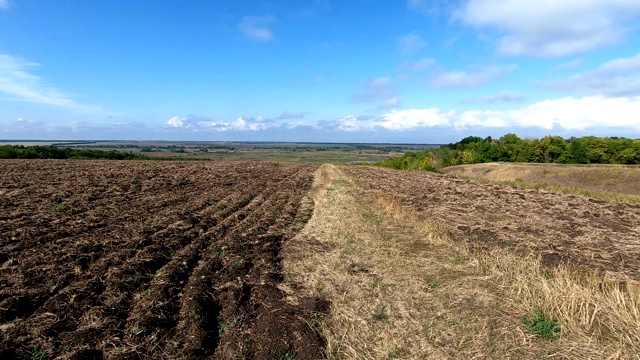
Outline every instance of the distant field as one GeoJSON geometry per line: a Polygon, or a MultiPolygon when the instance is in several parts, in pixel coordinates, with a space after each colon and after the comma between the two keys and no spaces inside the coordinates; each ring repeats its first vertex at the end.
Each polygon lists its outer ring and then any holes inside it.
{"type": "Polygon", "coordinates": [[[496,182],[508,182],[525,186],[528,184],[553,187],[559,190],[566,190],[575,189],[604,194],[618,194],[633,197],[640,197],[640,166],[608,165],[576,165],[542,164],[485,163],[479,164],[454,166],[442,169],[442,173],[496,182]]]}
{"type": "Polygon", "coordinates": [[[20,140],[13,141],[3,140],[0,145],[45,146],[53,145],[62,148],[85,149],[109,151],[113,150],[159,158],[184,159],[194,160],[198,159],[220,161],[259,161],[321,163],[376,163],[384,160],[401,156],[410,151],[418,151],[436,147],[440,145],[416,144],[386,144],[326,143],[311,143],[249,142],[219,142],[215,141],[185,142],[153,141],[42,141],[20,140]]]}

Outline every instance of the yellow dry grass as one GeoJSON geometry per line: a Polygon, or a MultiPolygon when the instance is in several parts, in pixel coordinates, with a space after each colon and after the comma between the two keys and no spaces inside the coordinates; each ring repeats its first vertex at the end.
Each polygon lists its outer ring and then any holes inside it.
{"type": "Polygon", "coordinates": [[[324,318],[319,317],[311,326],[319,326],[327,341],[328,357],[332,359],[363,359],[494,358],[498,359],[545,358],[635,358],[640,352],[640,292],[638,284],[616,277],[582,272],[568,268],[544,269],[537,259],[519,257],[499,249],[490,254],[472,254],[461,244],[451,241],[439,223],[421,219],[401,206],[400,201],[389,194],[363,191],[338,168],[332,165],[323,165],[318,171],[310,197],[315,204],[313,216],[301,233],[287,244],[283,256],[283,270],[289,282],[302,284],[305,294],[331,300],[331,312],[324,318]],[[520,316],[531,314],[535,307],[561,320],[562,334],[557,340],[542,340],[532,335],[520,321],[520,316]]]}
{"type": "Polygon", "coordinates": [[[484,163],[478,164],[454,166],[442,169],[443,173],[469,179],[473,179],[487,182],[511,185],[520,188],[530,188],[543,189],[556,192],[590,197],[627,204],[640,204],[640,166],[622,165],[584,165],[501,163],[484,163]]]}

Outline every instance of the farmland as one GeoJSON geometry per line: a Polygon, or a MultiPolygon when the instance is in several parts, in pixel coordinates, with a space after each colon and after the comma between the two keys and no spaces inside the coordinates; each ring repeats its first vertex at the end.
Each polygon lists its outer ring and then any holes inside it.
{"type": "Polygon", "coordinates": [[[57,356],[76,359],[212,356],[220,357],[277,358],[288,354],[297,358],[316,358],[322,356],[323,340],[304,321],[314,313],[326,311],[326,304],[315,299],[300,299],[294,304],[286,300],[286,294],[277,287],[282,280],[279,265],[279,249],[307,220],[309,212],[300,208],[302,199],[311,183],[314,166],[305,164],[124,162],[3,161],[0,182],[0,232],[3,236],[0,251],[0,317],[2,325],[1,358],[25,358],[57,356]]]}
{"type": "Polygon", "coordinates": [[[348,165],[258,162],[152,161],[1,160],[0,181],[0,358],[60,359],[147,359],[176,358],[249,359],[514,358],[631,358],[640,351],[640,243],[640,207],[590,197],[473,181],[447,175],[348,165]],[[562,330],[546,341],[531,333],[522,319],[537,311],[557,320],[562,330]]]}
{"type": "Polygon", "coordinates": [[[584,165],[517,163],[485,163],[483,164],[463,165],[453,166],[441,169],[443,173],[460,177],[516,186],[526,188],[542,187],[564,193],[585,195],[622,202],[640,204],[640,166],[634,165],[604,165],[600,164],[584,165]]]}
{"type": "Polygon", "coordinates": [[[640,237],[640,207],[636,206],[610,203],[606,201],[544,191],[516,189],[510,187],[490,184],[479,184],[464,180],[428,173],[400,173],[383,169],[359,168],[348,168],[347,173],[360,180],[365,188],[391,194],[399,198],[403,204],[448,226],[453,236],[467,241],[470,247],[482,250],[488,250],[495,247],[502,247],[525,254],[531,253],[540,254],[543,260],[550,263],[567,262],[593,268],[619,272],[640,280],[640,245],[637,241],[640,237]]]}

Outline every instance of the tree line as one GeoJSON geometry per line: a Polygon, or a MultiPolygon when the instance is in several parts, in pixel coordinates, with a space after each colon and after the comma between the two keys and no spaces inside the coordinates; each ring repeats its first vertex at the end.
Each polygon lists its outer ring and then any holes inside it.
{"type": "Polygon", "coordinates": [[[109,151],[89,149],[83,149],[61,148],[54,146],[34,146],[12,145],[2,145],[0,148],[0,159],[98,159],[121,160],[136,160],[149,159],[149,157],[135,154],[129,152],[109,151]]]}
{"type": "Polygon", "coordinates": [[[589,136],[565,139],[559,136],[547,136],[541,139],[522,139],[515,134],[509,133],[497,139],[490,137],[483,138],[475,136],[466,137],[458,142],[444,145],[437,149],[408,153],[401,157],[382,161],[377,165],[404,170],[420,170],[435,171],[439,168],[456,165],[493,162],[555,163],[566,164],[640,164],[640,140],[616,137],[601,137],[589,136]]]}

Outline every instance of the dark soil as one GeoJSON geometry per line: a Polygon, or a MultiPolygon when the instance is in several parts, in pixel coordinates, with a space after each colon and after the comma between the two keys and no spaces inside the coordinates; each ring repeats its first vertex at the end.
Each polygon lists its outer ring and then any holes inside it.
{"type": "Polygon", "coordinates": [[[497,247],[511,249],[519,253],[539,255],[546,265],[569,263],[577,266],[614,272],[640,280],[640,206],[618,204],[585,197],[553,193],[548,191],[516,189],[512,187],[477,183],[444,175],[422,172],[405,172],[381,168],[345,166],[341,168],[367,191],[379,191],[398,197],[404,206],[412,209],[425,218],[438,220],[446,227],[454,239],[467,242],[472,249],[479,251],[488,251],[497,247]]]}
{"type": "Polygon", "coordinates": [[[311,214],[299,207],[313,180],[314,165],[260,163],[65,161],[0,161],[0,358],[67,359],[209,358],[214,359],[316,359],[324,357],[324,340],[309,324],[316,313],[328,311],[328,304],[321,299],[303,298],[293,304],[281,287],[280,248],[302,228],[311,214]]]}

